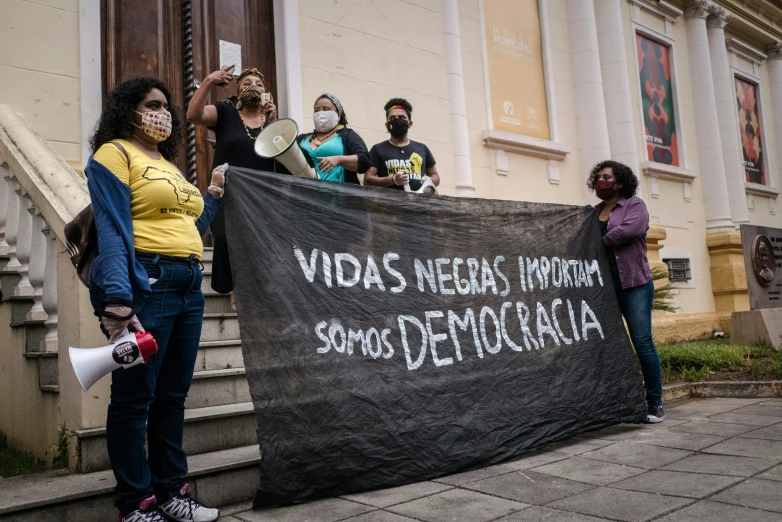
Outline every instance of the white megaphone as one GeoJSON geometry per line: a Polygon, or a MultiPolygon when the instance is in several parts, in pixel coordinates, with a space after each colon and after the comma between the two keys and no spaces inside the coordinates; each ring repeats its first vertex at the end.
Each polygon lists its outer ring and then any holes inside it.
{"type": "Polygon", "coordinates": [[[404,189],[406,192],[410,192],[418,194],[433,195],[438,193],[436,185],[432,181],[430,177],[426,176],[423,181],[421,187],[416,191],[412,191],[408,183],[404,185],[404,189]]]}
{"type": "Polygon", "coordinates": [[[258,136],[255,141],[254,150],[257,155],[264,158],[272,158],[277,160],[295,176],[299,177],[317,179],[318,175],[313,168],[309,166],[302,151],[297,143],[298,127],[295,121],[291,119],[279,119],[267,126],[258,136]]]}
{"type": "Polygon", "coordinates": [[[150,332],[139,332],[129,333],[126,329],[124,334],[115,343],[99,348],[80,348],[70,347],[69,352],[72,365],[78,379],[85,392],[98,380],[108,373],[119,368],[129,368],[147,362],[150,357],[158,351],[157,343],[150,332]]]}

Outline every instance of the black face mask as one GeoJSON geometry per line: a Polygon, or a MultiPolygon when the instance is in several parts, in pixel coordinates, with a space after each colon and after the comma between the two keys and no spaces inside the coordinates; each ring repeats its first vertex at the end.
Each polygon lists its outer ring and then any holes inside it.
{"type": "Polygon", "coordinates": [[[410,124],[408,120],[401,118],[392,118],[391,120],[387,121],[386,126],[388,130],[392,136],[397,138],[405,136],[407,134],[410,124]]]}

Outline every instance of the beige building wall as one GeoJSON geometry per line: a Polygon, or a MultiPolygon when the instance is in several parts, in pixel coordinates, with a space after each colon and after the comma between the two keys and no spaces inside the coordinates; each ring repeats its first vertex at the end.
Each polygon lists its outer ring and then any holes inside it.
{"type": "Polygon", "coordinates": [[[22,114],[64,159],[77,163],[81,160],[80,68],[79,22],[78,0],[1,0],[0,5],[0,18],[2,25],[0,32],[0,103],[9,105],[22,114]]]}

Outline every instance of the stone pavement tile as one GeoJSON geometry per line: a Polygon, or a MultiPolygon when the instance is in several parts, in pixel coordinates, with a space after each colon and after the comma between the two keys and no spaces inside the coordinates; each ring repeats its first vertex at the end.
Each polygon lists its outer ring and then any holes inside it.
{"type": "Polygon", "coordinates": [[[603,486],[646,472],[645,469],[578,457],[568,459],[534,468],[530,471],[542,473],[598,486],[603,486]]]}
{"type": "Polygon", "coordinates": [[[735,476],[740,477],[750,477],[771,466],[773,462],[766,459],[724,455],[700,454],[696,454],[676,462],[663,467],[663,470],[735,476]]]}
{"type": "Polygon", "coordinates": [[[708,419],[718,422],[725,422],[734,424],[755,425],[753,426],[763,427],[782,422],[782,418],[773,416],[749,414],[742,414],[731,412],[711,415],[708,419]]]}
{"type": "Polygon", "coordinates": [[[548,446],[547,449],[570,455],[576,455],[601,448],[613,444],[614,441],[589,438],[574,437],[574,438],[561,442],[553,444],[548,446]]]}
{"type": "Polygon", "coordinates": [[[782,441],[782,424],[776,424],[778,425],[769,426],[762,428],[757,429],[753,431],[743,434],[742,437],[749,438],[763,439],[772,440],[782,441]]]}
{"type": "MultiPolygon", "coordinates": [[[[344,520],[344,522],[415,522],[415,520],[410,518],[395,514],[387,511],[378,510],[344,520]]],[[[222,522],[222,518],[219,520],[222,522]]]]}
{"type": "Polygon", "coordinates": [[[710,421],[708,420],[693,421],[671,428],[671,431],[677,431],[682,432],[729,437],[737,436],[758,429],[758,426],[751,426],[710,421]]]}
{"type": "Polygon", "coordinates": [[[527,505],[509,500],[462,489],[451,489],[451,490],[403,504],[390,507],[388,511],[428,522],[450,522],[454,520],[476,522],[483,522],[514,513],[528,506],[527,505]]]}
{"type": "Polygon", "coordinates": [[[782,417],[782,406],[775,406],[759,404],[743,407],[732,411],[732,413],[756,415],[782,417]]]}
{"type": "Polygon", "coordinates": [[[782,465],[779,465],[757,476],[756,478],[771,480],[782,481],[782,465]]]}
{"type": "Polygon", "coordinates": [[[544,507],[534,506],[495,521],[498,522],[600,522],[608,520],[577,513],[556,510],[544,507]]]}
{"type": "Polygon", "coordinates": [[[595,431],[587,432],[580,435],[580,437],[587,438],[597,439],[618,441],[631,439],[637,436],[643,425],[615,425],[595,431]]]}
{"type": "Polygon", "coordinates": [[[745,404],[732,402],[728,403],[721,401],[695,401],[679,406],[675,406],[669,409],[665,412],[677,415],[695,415],[703,417],[715,414],[722,413],[737,409],[745,406],[745,404]]]}
{"type": "Polygon", "coordinates": [[[592,489],[593,486],[549,475],[534,472],[530,470],[523,470],[468,484],[463,487],[529,504],[541,505],[592,489]]]}
{"type": "Polygon", "coordinates": [[[593,490],[552,503],[548,507],[629,522],[638,522],[645,521],[680,508],[692,502],[691,499],[632,491],[627,491],[604,487],[593,490]]]}
{"type": "Polygon", "coordinates": [[[268,508],[239,513],[233,516],[244,522],[334,522],[375,510],[374,508],[364,505],[337,498],[327,499],[293,505],[288,507],[268,508]]]}
{"type": "Polygon", "coordinates": [[[638,437],[634,442],[672,448],[696,451],[725,440],[725,437],[701,434],[694,434],[686,432],[678,432],[667,430],[658,430],[638,437]]]}
{"type": "Polygon", "coordinates": [[[735,455],[740,456],[764,458],[772,462],[782,460],[782,441],[777,441],[761,439],[753,439],[741,437],[736,437],[707,448],[702,451],[705,453],[735,455]]]}
{"type": "Polygon", "coordinates": [[[620,489],[686,497],[700,499],[740,482],[744,478],[719,475],[712,475],[670,471],[654,470],[644,474],[636,476],[614,484],[610,487],[620,489]]]}
{"type": "Polygon", "coordinates": [[[780,495],[780,483],[775,481],[756,479],[750,479],[736,485],[710,498],[710,500],[732,504],[752,508],[756,508],[769,511],[782,512],[782,495],[780,495]]]}
{"type": "Polygon", "coordinates": [[[660,522],[688,522],[721,521],[760,522],[782,522],[782,516],[770,512],[730,505],[716,502],[706,501],[700,501],[668,515],[658,520],[660,522]]]}
{"type": "Polygon", "coordinates": [[[423,497],[432,495],[452,488],[452,486],[433,482],[422,482],[396,487],[355,494],[345,495],[340,498],[380,508],[384,508],[393,505],[411,501],[423,497]]]}
{"type": "Polygon", "coordinates": [[[458,486],[496,476],[518,470],[526,469],[568,458],[568,454],[546,451],[548,452],[539,452],[502,464],[479,469],[433,479],[434,482],[458,486]]]}
{"type": "Polygon", "coordinates": [[[580,455],[587,458],[649,469],[653,469],[661,467],[693,454],[688,451],[624,441],[592,452],[588,452],[580,455]]]}

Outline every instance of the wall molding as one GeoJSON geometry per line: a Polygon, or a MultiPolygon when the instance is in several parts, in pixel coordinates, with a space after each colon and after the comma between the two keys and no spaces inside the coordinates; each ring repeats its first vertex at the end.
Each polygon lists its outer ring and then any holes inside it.
{"type": "Polygon", "coordinates": [[[553,160],[564,160],[567,155],[572,152],[571,147],[567,145],[546,140],[539,139],[492,129],[486,129],[482,131],[481,136],[486,147],[494,149],[553,160]]]}
{"type": "Polygon", "coordinates": [[[745,187],[746,193],[750,195],[764,197],[768,198],[777,199],[780,193],[780,189],[771,186],[765,185],[749,182],[745,182],[745,187]]]}

